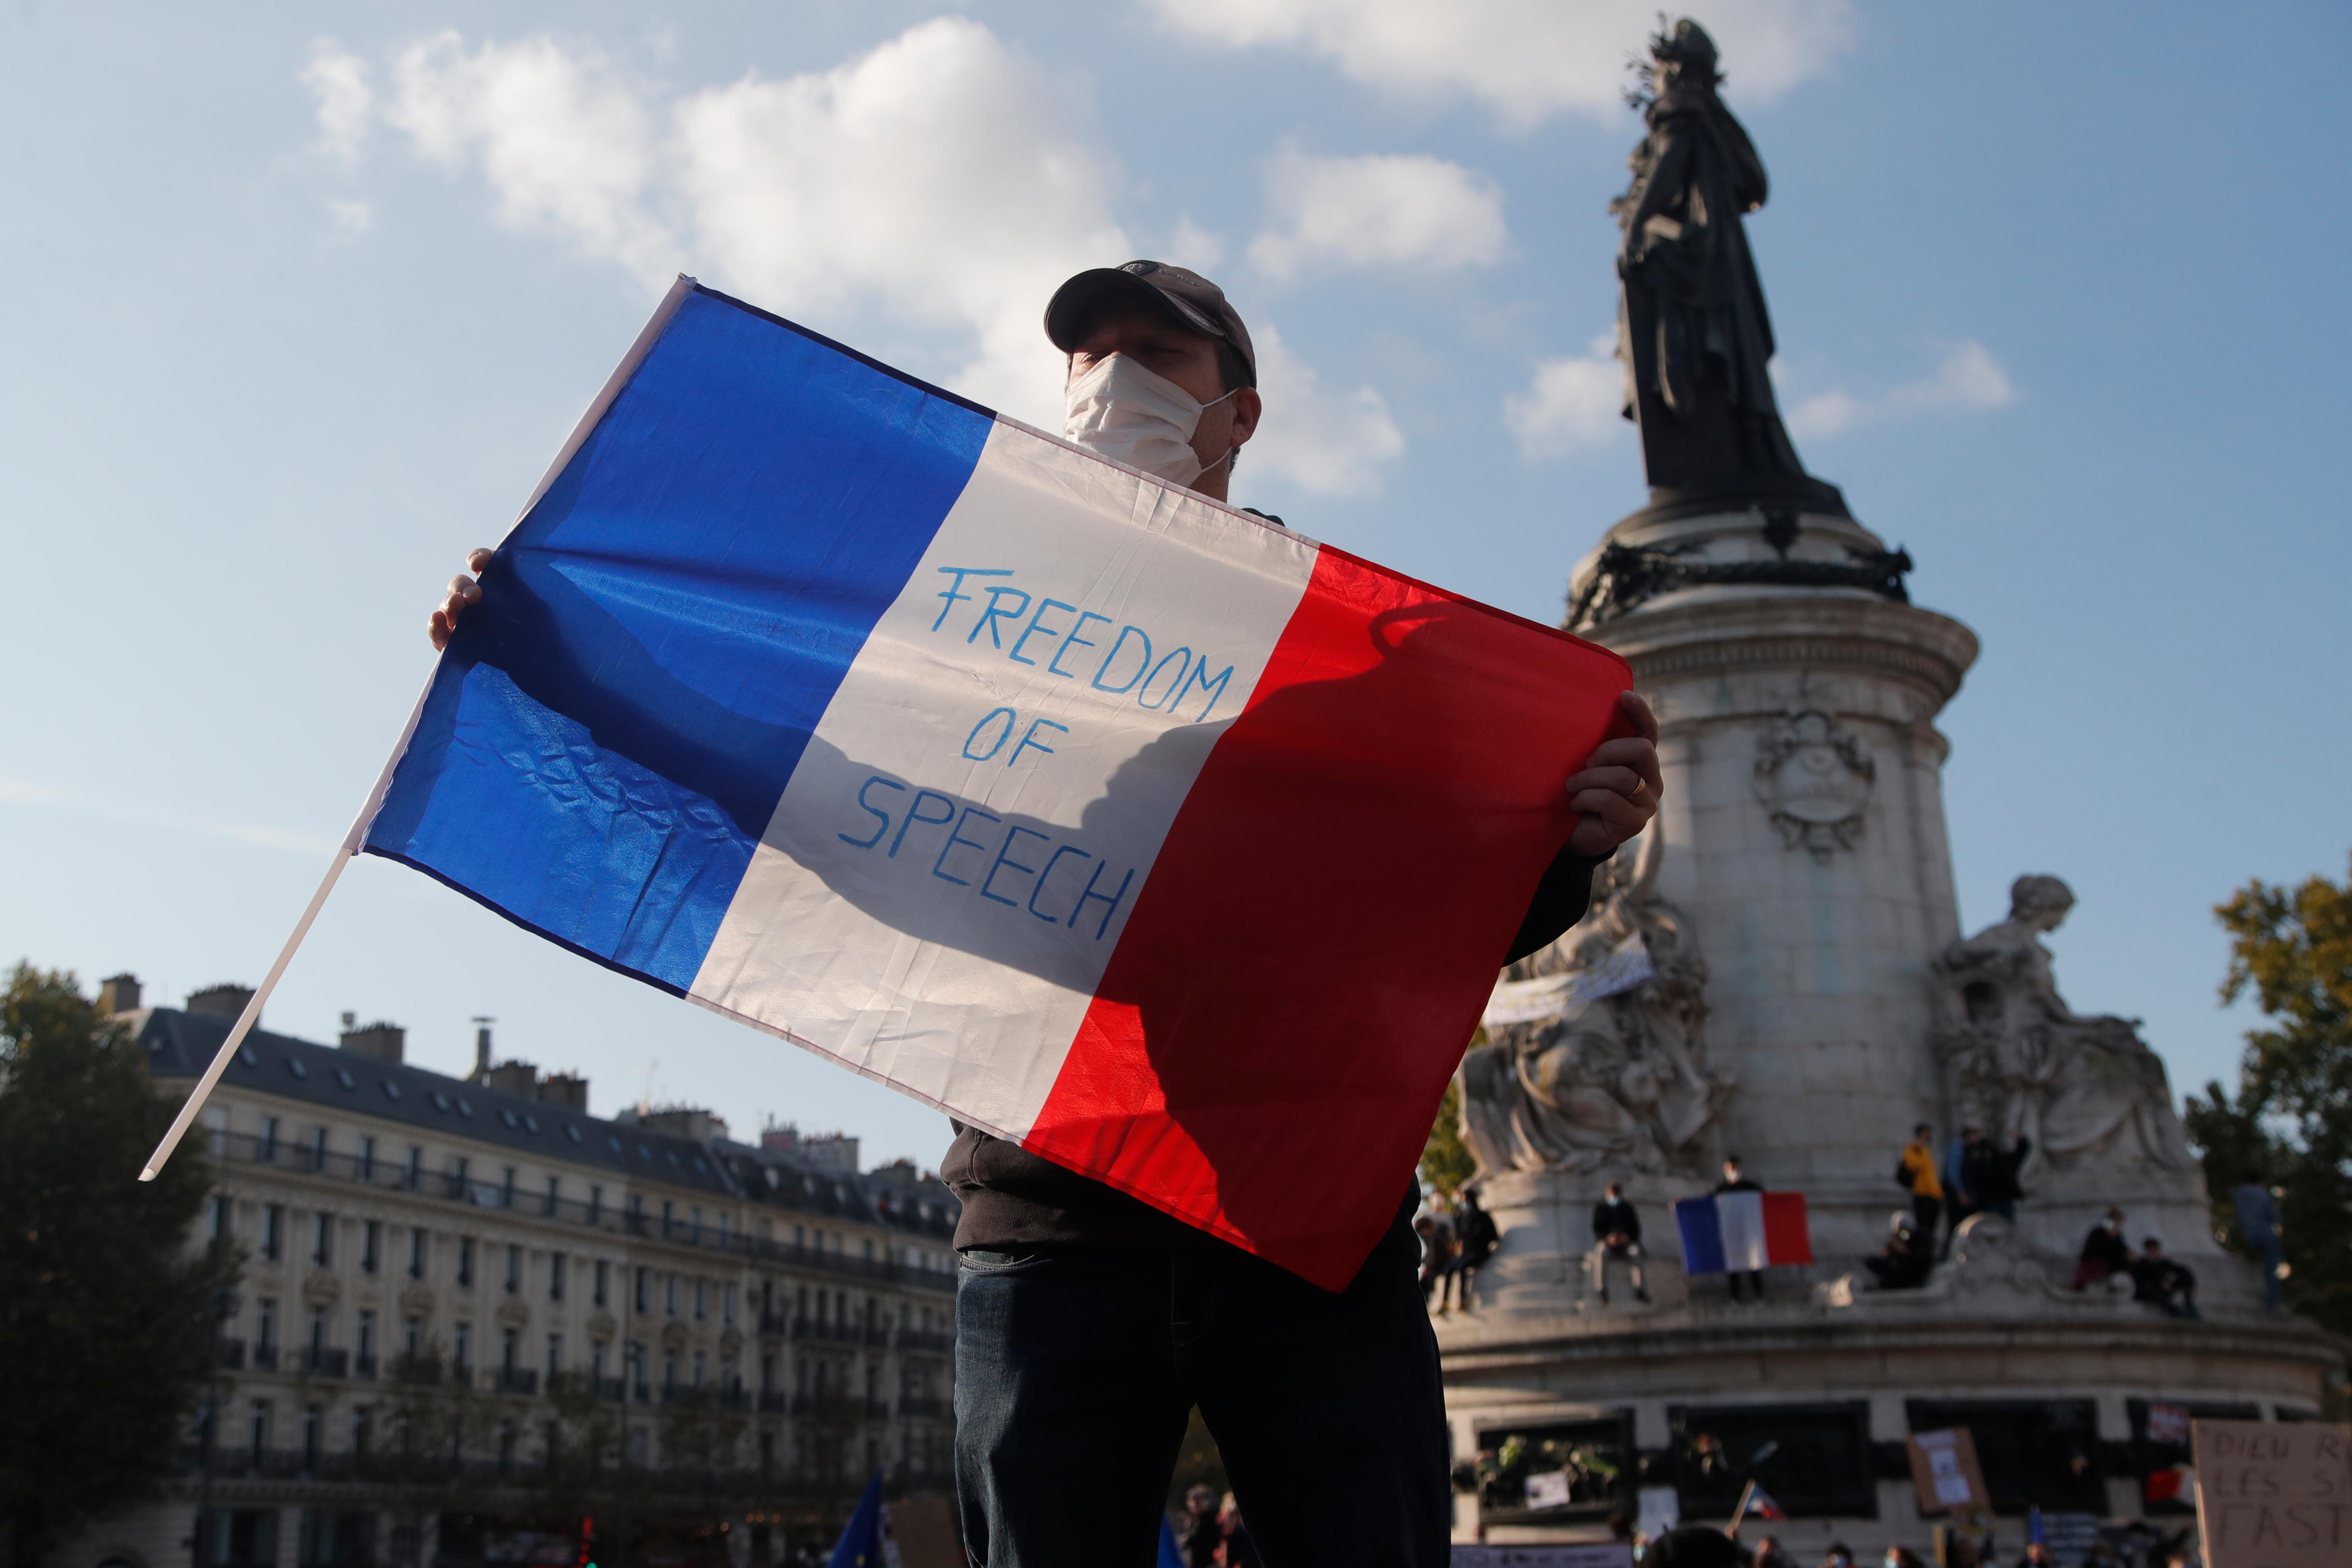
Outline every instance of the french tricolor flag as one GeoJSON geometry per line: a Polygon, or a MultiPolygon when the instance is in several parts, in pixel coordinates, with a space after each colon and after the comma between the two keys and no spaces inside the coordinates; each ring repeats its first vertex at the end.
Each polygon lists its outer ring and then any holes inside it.
{"type": "Polygon", "coordinates": [[[1682,1243],[1686,1273],[1693,1276],[1812,1263],[1805,1197],[1801,1192],[1775,1193],[1748,1190],[1676,1201],[1674,1208],[1682,1243]]]}
{"type": "Polygon", "coordinates": [[[1611,729],[1629,669],[1607,650],[1428,586],[1097,458],[682,279],[566,447],[497,556],[422,702],[359,847],[418,868],[580,954],[785,1038],[1337,1289],[1351,1277],[1405,1193],[1430,1121],[1537,883],[1574,825],[1560,785],[1611,729]]]}

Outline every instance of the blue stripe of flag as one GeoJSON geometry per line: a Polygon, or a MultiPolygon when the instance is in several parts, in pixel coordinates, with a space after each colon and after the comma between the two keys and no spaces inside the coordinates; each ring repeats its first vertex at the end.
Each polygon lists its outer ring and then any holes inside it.
{"type": "Polygon", "coordinates": [[[363,847],[426,870],[545,937],[680,994],[691,984],[784,786],[851,662],[911,574],[978,463],[993,416],[726,297],[698,289],[685,300],[620,395],[483,574],[484,600],[463,618],[363,847]]]}
{"type": "Polygon", "coordinates": [[[1675,1215],[1681,1238],[1686,1275],[1695,1275],[1726,1272],[1725,1251],[1718,1211],[1712,1196],[1678,1200],[1675,1205],[1675,1215]]]}

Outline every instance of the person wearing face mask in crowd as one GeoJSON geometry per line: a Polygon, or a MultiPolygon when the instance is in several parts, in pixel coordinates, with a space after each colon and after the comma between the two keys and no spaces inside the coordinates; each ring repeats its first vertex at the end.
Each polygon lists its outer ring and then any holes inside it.
{"type": "MultiPolygon", "coordinates": [[[[1345,1289],[1331,1293],[1127,1194],[961,1125],[940,1174],[960,1198],[955,1465],[965,1548],[975,1568],[1059,1568],[1077,1563],[1142,1568],[1155,1562],[1162,1493],[1195,1405],[1216,1439],[1254,1537],[1269,1560],[1438,1568],[1450,1561],[1452,1514],[1448,1442],[1436,1348],[1417,1277],[1416,1184],[1407,1181],[1393,1225],[1345,1289]]],[[[1045,308],[1045,334],[1067,357],[1065,435],[1074,445],[1223,503],[1238,458],[1265,415],[1253,342],[1240,316],[1216,285],[1183,268],[1137,261],[1077,274],[1045,308]]],[[[1561,853],[1543,874],[1500,967],[1547,945],[1584,914],[1594,868],[1651,821],[1660,790],[1654,717],[1629,692],[1622,702],[1633,734],[1604,742],[1563,784],[1579,820],[1561,853]]],[[[429,623],[435,646],[443,647],[481,589],[461,575],[429,623]]]]}

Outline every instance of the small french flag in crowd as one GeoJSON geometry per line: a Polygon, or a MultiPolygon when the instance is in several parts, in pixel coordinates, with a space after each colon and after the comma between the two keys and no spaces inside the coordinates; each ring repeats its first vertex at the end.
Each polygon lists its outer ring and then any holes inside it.
{"type": "Polygon", "coordinates": [[[355,847],[421,869],[579,954],[794,1043],[1337,1289],[1352,1278],[1409,1186],[1432,1117],[1539,879],[1575,826],[1561,784],[1615,726],[1631,669],[1608,650],[1422,584],[1095,456],[681,279],[482,574],[485,595],[454,636],[355,847]]]}
{"type": "Polygon", "coordinates": [[[1796,1192],[1778,1193],[1749,1190],[1727,1192],[1677,1202],[1675,1208],[1687,1274],[1694,1276],[1809,1264],[1813,1261],[1804,1194],[1796,1192]]]}

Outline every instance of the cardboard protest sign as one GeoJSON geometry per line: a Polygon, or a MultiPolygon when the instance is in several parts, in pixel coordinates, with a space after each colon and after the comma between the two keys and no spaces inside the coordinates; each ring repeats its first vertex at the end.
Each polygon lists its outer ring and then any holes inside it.
{"type": "Polygon", "coordinates": [[[1969,1429],[1962,1427],[1912,1434],[1906,1446],[1921,1511],[1925,1513],[1969,1512],[1990,1510],[1990,1502],[1969,1429]]]}
{"type": "Polygon", "coordinates": [[[2352,1426],[2320,1423],[2273,1423],[2197,1419],[2192,1426],[2192,1449],[2201,1544],[2206,1568],[2340,1568],[2352,1559],[2352,1426]]]}

